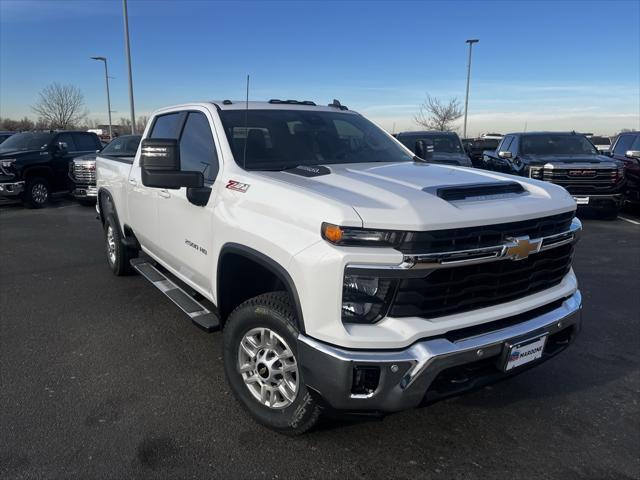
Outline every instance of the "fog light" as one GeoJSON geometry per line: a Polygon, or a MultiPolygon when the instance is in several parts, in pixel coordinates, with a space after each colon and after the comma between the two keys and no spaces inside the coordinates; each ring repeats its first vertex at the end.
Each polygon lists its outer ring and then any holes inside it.
{"type": "Polygon", "coordinates": [[[374,393],[378,387],[380,378],[380,368],[376,366],[357,366],[353,368],[353,376],[351,393],[354,395],[370,395],[374,393]]]}

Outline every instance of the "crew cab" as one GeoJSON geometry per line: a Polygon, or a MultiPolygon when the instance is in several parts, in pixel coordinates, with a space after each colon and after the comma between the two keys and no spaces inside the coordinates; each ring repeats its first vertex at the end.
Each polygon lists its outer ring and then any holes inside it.
{"type": "Polygon", "coordinates": [[[640,203],[640,131],[622,133],[616,138],[608,155],[616,160],[624,163],[626,176],[625,196],[625,200],[631,203],[640,203]]]}
{"type": "Polygon", "coordinates": [[[483,157],[483,165],[490,170],[518,175],[550,182],[566,188],[580,207],[602,212],[607,216],[615,218],[624,201],[624,191],[625,179],[623,163],[602,155],[584,135],[573,132],[529,132],[507,134],[494,152],[486,151],[483,157]]]}
{"type": "Polygon", "coordinates": [[[68,175],[69,165],[73,158],[101,149],[100,141],[94,133],[75,131],[51,131],[49,132],[26,132],[13,135],[0,145],[0,196],[18,198],[33,209],[45,206],[52,193],[71,191],[72,186],[68,175]]]}
{"type": "Polygon", "coordinates": [[[574,201],[564,188],[542,181],[426,162],[367,119],[336,101],[321,107],[310,101],[278,100],[251,102],[225,100],[178,105],[153,112],[133,161],[97,156],[98,215],[104,227],[106,260],[115,275],[138,272],[184,312],[187,318],[207,332],[224,328],[222,354],[226,378],[234,395],[257,421],[282,433],[298,434],[312,427],[324,410],[379,414],[394,412],[431,402],[518,373],[558,354],[574,340],[581,323],[581,296],[570,261],[581,230],[574,201]]]}
{"type": "Polygon", "coordinates": [[[401,143],[419,157],[424,158],[430,162],[436,163],[472,167],[471,160],[467,154],[458,135],[454,132],[434,131],[420,131],[418,132],[399,132],[395,136],[401,143]]]}
{"type": "Polygon", "coordinates": [[[97,195],[95,171],[96,167],[96,159],[97,155],[112,157],[116,159],[132,159],[136,153],[141,139],[141,135],[126,135],[115,138],[100,151],[80,156],[73,159],[69,166],[69,175],[74,185],[72,193],[74,197],[81,203],[91,203],[95,202],[97,195]]]}

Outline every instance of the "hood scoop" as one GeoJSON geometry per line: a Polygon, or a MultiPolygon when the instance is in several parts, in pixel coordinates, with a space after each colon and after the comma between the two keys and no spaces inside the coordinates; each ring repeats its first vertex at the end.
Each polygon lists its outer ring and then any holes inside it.
{"type": "Polygon", "coordinates": [[[449,201],[464,200],[473,198],[478,199],[482,199],[485,197],[491,197],[507,195],[517,195],[526,193],[526,191],[520,183],[514,182],[497,182],[495,183],[486,183],[448,186],[437,186],[424,188],[423,191],[433,194],[444,200],[449,201]]]}

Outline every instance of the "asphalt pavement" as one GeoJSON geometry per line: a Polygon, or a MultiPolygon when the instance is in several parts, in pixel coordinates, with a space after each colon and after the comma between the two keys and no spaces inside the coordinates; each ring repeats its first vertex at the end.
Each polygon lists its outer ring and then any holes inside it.
{"type": "Polygon", "coordinates": [[[358,421],[328,420],[304,436],[289,439],[255,424],[234,399],[223,377],[221,333],[204,334],[141,276],[115,278],[107,267],[102,232],[92,209],[63,200],[44,210],[27,210],[18,205],[0,206],[0,479],[77,478],[81,479],[170,478],[296,478],[573,479],[640,479],[640,215],[629,211],[616,221],[585,220],[583,238],[577,249],[575,268],[584,297],[584,328],[574,345],[554,359],[509,380],[462,396],[377,420],[358,421]]]}

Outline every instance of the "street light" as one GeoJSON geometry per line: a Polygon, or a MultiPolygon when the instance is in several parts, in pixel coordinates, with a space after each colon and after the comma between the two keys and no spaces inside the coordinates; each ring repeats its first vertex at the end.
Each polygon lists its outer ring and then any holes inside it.
{"type": "Polygon", "coordinates": [[[95,56],[90,58],[92,59],[104,62],[105,74],[106,88],[108,107],[108,114],[109,136],[110,140],[113,140],[112,133],[112,126],[111,111],[110,100],[109,85],[109,81],[107,63],[107,58],[102,56],[95,56]]]}
{"type": "Polygon", "coordinates": [[[471,65],[472,51],[472,47],[474,43],[478,43],[480,41],[477,39],[469,39],[465,42],[469,44],[468,65],[467,73],[466,94],[465,101],[464,120],[464,124],[463,137],[467,139],[467,121],[468,105],[469,91],[470,81],[471,65]]]}
{"type": "Polygon", "coordinates": [[[129,33],[128,21],[127,0],[123,0],[123,12],[124,24],[125,46],[128,68],[129,89],[129,93],[131,116],[131,134],[135,134],[135,114],[134,109],[133,86],[132,75],[130,50],[129,33]]]}

